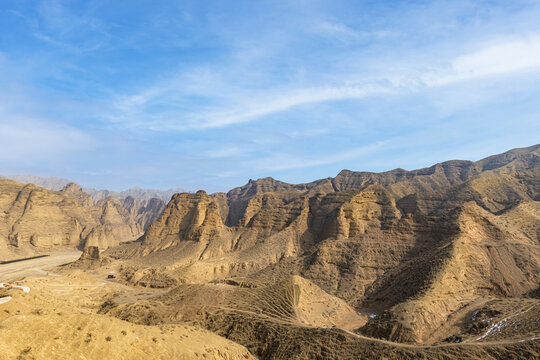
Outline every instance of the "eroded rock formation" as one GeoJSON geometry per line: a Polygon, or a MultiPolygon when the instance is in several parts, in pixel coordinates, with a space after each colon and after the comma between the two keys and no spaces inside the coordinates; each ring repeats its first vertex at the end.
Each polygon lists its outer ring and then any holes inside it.
{"type": "Polygon", "coordinates": [[[129,198],[122,201],[112,198],[101,199],[95,206],[91,196],[83,192],[78,185],[71,183],[67,185],[60,191],[50,191],[31,184],[26,185],[5,179],[0,179],[0,255],[5,259],[47,251],[57,247],[76,248],[83,248],[87,246],[96,246],[103,249],[118,245],[121,241],[134,239],[141,235],[148,224],[160,214],[165,205],[161,200],[143,202],[129,198]]]}
{"type": "Polygon", "coordinates": [[[483,295],[520,296],[539,287],[540,259],[539,241],[540,145],[514,150],[478,161],[451,161],[414,171],[398,169],[383,173],[343,171],[337,176],[307,184],[293,185],[266,178],[253,181],[226,194],[176,194],[160,218],[150,226],[140,241],[115,248],[109,252],[112,257],[127,259],[140,266],[156,267],[183,282],[201,282],[237,279],[263,282],[284,275],[298,274],[318,285],[323,290],[344,300],[355,309],[369,309],[377,313],[360,332],[400,341],[422,342],[456,310],[483,295]]]}

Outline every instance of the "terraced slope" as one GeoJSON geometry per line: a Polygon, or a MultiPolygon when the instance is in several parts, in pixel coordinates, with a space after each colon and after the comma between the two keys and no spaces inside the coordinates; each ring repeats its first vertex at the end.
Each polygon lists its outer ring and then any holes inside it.
{"type": "Polygon", "coordinates": [[[145,302],[134,304],[120,305],[110,312],[117,317],[140,323],[168,322],[183,321],[198,321],[200,313],[216,314],[224,312],[250,316],[255,315],[288,324],[292,324],[319,327],[339,327],[347,329],[353,329],[366,323],[367,315],[358,313],[342,300],[328,294],[309,281],[298,276],[293,276],[281,281],[265,286],[256,287],[233,285],[222,283],[194,284],[186,284],[180,285],[161,297],[145,302]]]}

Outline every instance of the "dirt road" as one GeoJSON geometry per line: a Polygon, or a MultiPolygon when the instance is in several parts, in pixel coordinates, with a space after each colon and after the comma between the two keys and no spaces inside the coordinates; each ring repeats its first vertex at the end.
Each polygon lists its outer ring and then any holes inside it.
{"type": "Polygon", "coordinates": [[[40,258],[6,264],[0,264],[0,281],[2,281],[34,274],[44,273],[45,270],[53,268],[59,265],[73,261],[79,258],[82,253],[79,251],[71,251],[67,252],[61,252],[53,254],[47,257],[40,258]]]}

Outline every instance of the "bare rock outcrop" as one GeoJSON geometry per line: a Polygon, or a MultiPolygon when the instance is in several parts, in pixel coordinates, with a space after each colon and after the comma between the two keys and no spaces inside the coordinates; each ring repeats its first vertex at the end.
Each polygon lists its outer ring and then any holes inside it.
{"type": "Polygon", "coordinates": [[[149,221],[158,216],[165,204],[160,200],[149,201],[127,209],[120,200],[112,198],[103,199],[95,205],[91,196],[83,192],[79,186],[70,182],[60,191],[50,191],[31,184],[25,185],[8,179],[0,179],[0,255],[4,260],[41,253],[58,247],[73,248],[83,248],[87,246],[98,246],[101,250],[118,245],[122,241],[135,239],[143,233],[149,221]]]}

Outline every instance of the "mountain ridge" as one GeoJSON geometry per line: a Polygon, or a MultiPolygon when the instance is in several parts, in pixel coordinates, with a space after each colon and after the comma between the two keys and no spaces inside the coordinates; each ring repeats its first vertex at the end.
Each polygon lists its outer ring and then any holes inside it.
{"type": "Polygon", "coordinates": [[[249,182],[226,193],[208,194],[202,191],[174,195],[161,217],[152,224],[138,241],[124,244],[106,251],[108,255],[140,267],[159,267],[161,272],[181,282],[202,283],[213,281],[258,281],[279,268],[308,279],[330,295],[343,299],[356,310],[375,309],[380,316],[369,320],[359,332],[392,340],[421,343],[429,341],[428,334],[436,329],[444,319],[478,296],[521,296],[540,286],[540,280],[535,274],[540,273],[539,219],[534,216],[540,192],[540,145],[513,150],[474,162],[454,160],[411,171],[397,170],[381,173],[342,171],[338,176],[303,184],[289,184],[267,177],[249,182]],[[457,282],[444,280],[461,267],[465,265],[467,291],[457,282]],[[517,221],[516,214],[530,220],[527,227],[507,227],[517,221]],[[501,253],[494,252],[489,235],[500,240],[501,253]],[[441,292],[452,301],[438,302],[430,299],[441,292]],[[513,288],[504,284],[515,279],[523,284],[513,288]],[[471,241],[475,236],[484,242],[471,241]],[[445,289],[444,282],[452,285],[445,289]]]}

